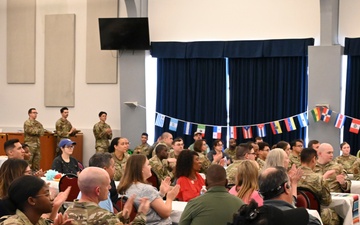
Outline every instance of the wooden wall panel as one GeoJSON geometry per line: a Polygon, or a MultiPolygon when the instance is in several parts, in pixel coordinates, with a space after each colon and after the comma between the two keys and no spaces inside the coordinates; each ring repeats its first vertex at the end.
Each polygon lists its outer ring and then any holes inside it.
{"type": "Polygon", "coordinates": [[[35,48],[36,4],[36,0],[8,0],[7,3],[7,83],[35,83],[35,48]]]}
{"type": "Polygon", "coordinates": [[[75,14],[57,14],[55,15],[46,15],[45,18],[45,86],[44,84],[45,92],[45,106],[74,106],[75,102],[75,14]]]}
{"type": "Polygon", "coordinates": [[[101,50],[100,47],[100,36],[99,31],[98,18],[117,17],[118,13],[118,0],[87,0],[87,18],[86,51],[86,83],[101,83],[103,84],[107,83],[111,84],[117,83],[117,57],[118,53],[117,51],[101,50]]]}

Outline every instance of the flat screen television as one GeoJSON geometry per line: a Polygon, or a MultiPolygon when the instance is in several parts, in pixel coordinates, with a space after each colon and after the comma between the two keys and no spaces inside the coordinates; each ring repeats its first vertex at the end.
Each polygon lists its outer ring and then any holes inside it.
{"type": "Polygon", "coordinates": [[[150,49],[149,31],[148,18],[141,18],[99,18],[99,24],[100,38],[101,50],[146,50],[150,49]]]}

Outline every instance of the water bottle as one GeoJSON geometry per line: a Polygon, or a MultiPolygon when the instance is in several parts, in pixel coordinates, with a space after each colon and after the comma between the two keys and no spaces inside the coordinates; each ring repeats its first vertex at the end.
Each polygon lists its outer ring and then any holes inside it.
{"type": "Polygon", "coordinates": [[[206,191],[206,186],[202,186],[202,189],[200,191],[200,195],[204,195],[202,194],[206,193],[207,189],[206,191]]]}
{"type": "Polygon", "coordinates": [[[224,166],[226,169],[227,165],[227,157],[225,156],[223,157],[224,161],[224,166]]]}

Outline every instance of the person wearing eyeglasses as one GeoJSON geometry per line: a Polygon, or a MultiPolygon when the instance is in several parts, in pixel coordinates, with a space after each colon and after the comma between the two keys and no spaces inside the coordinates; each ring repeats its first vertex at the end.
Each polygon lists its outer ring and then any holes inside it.
{"type": "MultiPolygon", "coordinates": [[[[258,179],[259,188],[259,192],[263,197],[264,201],[264,205],[270,205],[276,207],[281,210],[285,211],[286,210],[294,209],[295,207],[293,204],[293,195],[292,186],[286,170],[285,168],[280,166],[270,167],[264,170],[260,175],[258,179]]],[[[309,215],[309,220],[308,225],[319,225],[321,224],[319,220],[311,215],[309,215]]],[[[288,222],[291,224],[291,221],[288,222]]]]}
{"type": "Polygon", "coordinates": [[[292,150],[289,156],[289,160],[290,160],[288,169],[290,169],[294,163],[296,166],[297,167],[301,166],[300,155],[301,152],[303,148],[303,140],[299,139],[295,139],[290,143],[291,149],[292,150]]]}
{"type": "Polygon", "coordinates": [[[216,162],[216,163],[220,164],[223,160],[220,159],[225,159],[226,156],[226,165],[231,165],[229,164],[233,162],[232,161],[231,157],[227,154],[223,152],[223,144],[222,140],[218,139],[215,139],[213,143],[213,148],[207,155],[208,159],[212,162],[213,162],[215,157],[217,159],[220,161],[216,162]]]}
{"type": "Polygon", "coordinates": [[[81,170],[78,160],[74,158],[71,156],[73,153],[76,142],[74,142],[69,139],[62,139],[59,144],[58,146],[61,150],[61,155],[57,156],[54,160],[52,164],[52,169],[57,171],[60,173],[66,174],[68,173],[77,175],[81,170]]]}
{"type": "Polygon", "coordinates": [[[228,184],[230,184],[231,185],[236,183],[236,179],[237,169],[241,162],[245,160],[251,160],[255,161],[255,153],[253,147],[252,149],[252,145],[249,145],[245,143],[241,143],[240,145],[236,147],[236,158],[231,165],[229,165],[226,169],[228,184]]]}

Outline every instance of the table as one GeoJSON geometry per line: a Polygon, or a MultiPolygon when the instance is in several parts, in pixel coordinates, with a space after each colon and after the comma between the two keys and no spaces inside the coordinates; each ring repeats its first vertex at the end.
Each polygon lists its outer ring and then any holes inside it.
{"type": "Polygon", "coordinates": [[[7,156],[3,155],[1,155],[0,158],[0,168],[1,166],[8,158],[7,156]]]}
{"type": "Polygon", "coordinates": [[[172,211],[170,217],[172,221],[173,225],[175,225],[179,223],[181,216],[182,213],[187,204],[187,202],[177,201],[173,201],[172,204],[172,211]]]}
{"type": "Polygon", "coordinates": [[[351,183],[351,189],[350,191],[351,193],[360,194],[360,181],[354,180],[352,180],[351,183]]]}
{"type": "Polygon", "coordinates": [[[313,216],[315,217],[320,221],[321,225],[323,225],[321,218],[317,210],[315,210],[307,209],[308,213],[313,216]]]}
{"type": "Polygon", "coordinates": [[[360,225],[359,218],[359,211],[358,204],[359,196],[358,194],[344,193],[331,193],[332,199],[332,201],[329,207],[335,210],[338,215],[344,219],[344,223],[342,224],[349,225],[360,225]]]}

